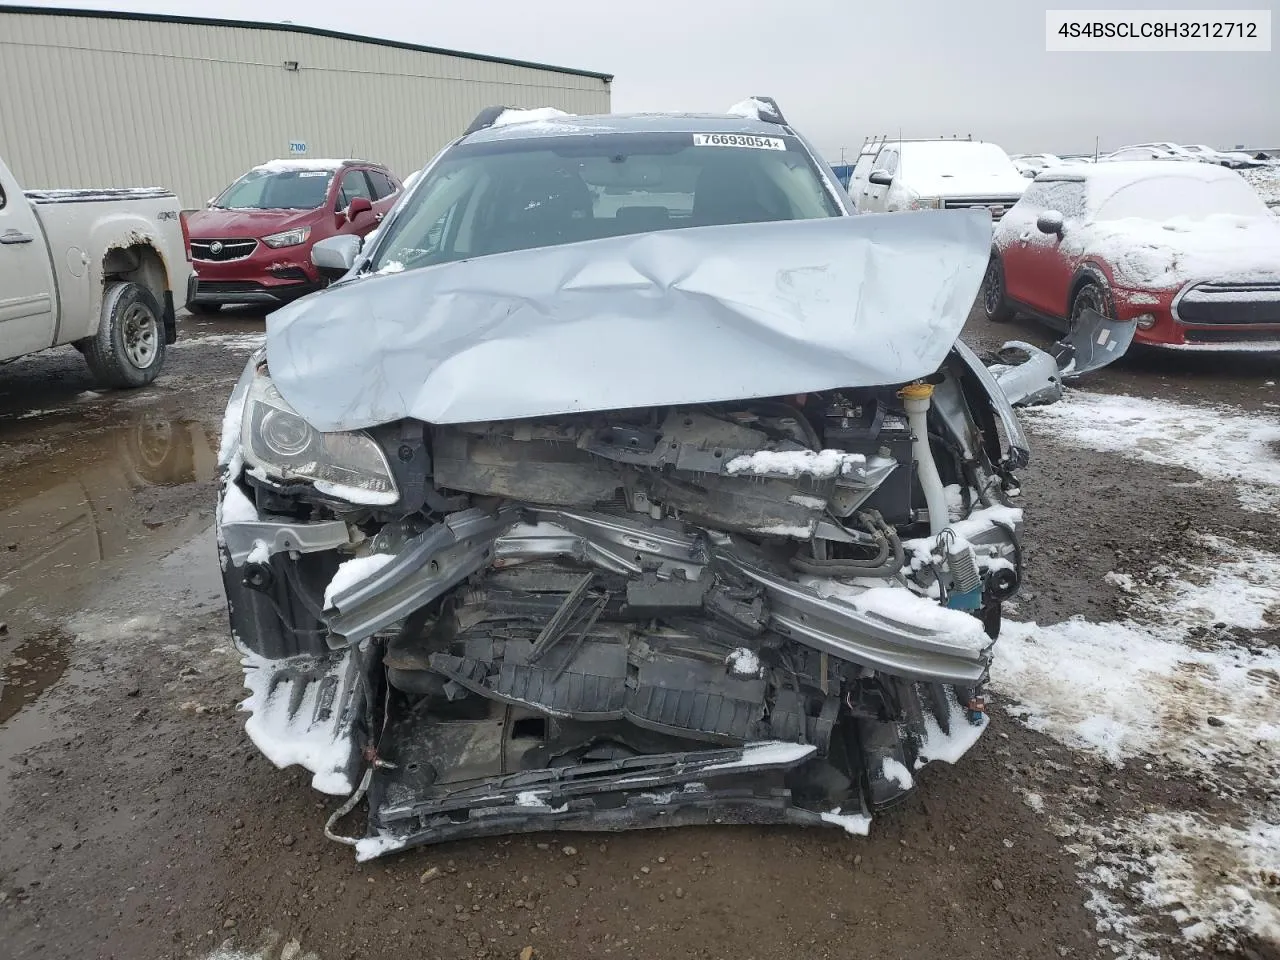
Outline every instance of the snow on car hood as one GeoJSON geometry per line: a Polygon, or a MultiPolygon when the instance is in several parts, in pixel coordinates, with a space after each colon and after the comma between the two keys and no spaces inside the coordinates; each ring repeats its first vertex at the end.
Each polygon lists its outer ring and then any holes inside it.
{"type": "Polygon", "coordinates": [[[921,197],[960,197],[995,198],[1000,197],[1019,198],[1031,181],[1012,170],[1008,174],[967,172],[956,175],[930,175],[917,172],[903,175],[904,184],[921,197]]]}
{"type": "Polygon", "coordinates": [[[1097,222],[1091,227],[1090,235],[1081,239],[1081,252],[1100,256],[1112,265],[1117,284],[1175,290],[1190,281],[1243,282],[1280,279],[1280,222],[1274,218],[1215,215],[1199,220],[1183,218],[1155,221],[1133,218],[1097,222]]]}
{"type": "Polygon", "coordinates": [[[991,229],[985,211],[937,211],[896,215],[689,228],[520,251],[353,280],[278,310],[267,319],[267,359],[275,386],[300,415],[321,431],[357,429],[410,417],[440,425],[624,408],[711,402],[906,382],[935,372],[955,342],[977,294],[988,259],[991,229]]]}

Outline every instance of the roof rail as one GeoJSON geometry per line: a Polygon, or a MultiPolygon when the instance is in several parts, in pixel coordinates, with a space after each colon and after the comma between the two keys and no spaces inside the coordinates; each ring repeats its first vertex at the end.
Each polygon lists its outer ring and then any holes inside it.
{"type": "Polygon", "coordinates": [[[752,99],[764,105],[769,109],[760,111],[758,114],[760,120],[781,125],[786,125],[786,121],[776,101],[772,97],[764,96],[754,96],[752,99]]]}
{"type": "Polygon", "coordinates": [[[469,135],[492,126],[501,114],[510,108],[502,105],[488,106],[481,110],[466,129],[463,136],[469,135]]]}

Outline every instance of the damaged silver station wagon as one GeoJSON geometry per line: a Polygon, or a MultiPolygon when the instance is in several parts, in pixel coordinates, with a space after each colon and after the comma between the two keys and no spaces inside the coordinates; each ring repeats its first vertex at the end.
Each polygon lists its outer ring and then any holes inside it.
{"type": "Polygon", "coordinates": [[[624,829],[712,823],[830,825],[865,834],[873,814],[905,796],[928,761],[956,762],[986,727],[983,692],[1004,602],[1018,590],[1023,569],[1014,471],[1027,461],[1026,439],[994,376],[957,338],[985,275],[992,227],[985,210],[856,217],[824,162],[764,97],[729,115],[555,116],[490,109],[432,162],[368,244],[344,236],[316,245],[315,261],[342,279],[268,318],[266,347],[250,360],[227,408],[217,533],[233,634],[245,658],[249,736],[274,764],[307,767],[318,791],[349,797],[325,829],[365,859],[417,844],[516,832],[624,829]],[[370,818],[360,837],[339,836],[335,823],[367,797],[370,818]]]}

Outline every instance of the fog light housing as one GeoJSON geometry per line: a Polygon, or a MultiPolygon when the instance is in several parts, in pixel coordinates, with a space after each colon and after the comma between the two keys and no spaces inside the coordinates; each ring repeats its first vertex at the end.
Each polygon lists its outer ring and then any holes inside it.
{"type": "Polygon", "coordinates": [[[1158,318],[1153,314],[1148,313],[1135,316],[1135,322],[1138,328],[1144,330],[1148,330],[1155,326],[1158,318]]]}

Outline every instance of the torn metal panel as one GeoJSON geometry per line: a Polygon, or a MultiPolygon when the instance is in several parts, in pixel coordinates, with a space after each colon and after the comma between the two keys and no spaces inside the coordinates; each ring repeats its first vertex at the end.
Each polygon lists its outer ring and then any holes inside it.
{"type": "Polygon", "coordinates": [[[1136,334],[1136,324],[1132,321],[1112,320],[1086,307],[1064,338],[1055,345],[1055,355],[1064,378],[1073,378],[1102,368],[1114,362],[1124,355],[1132,343],[1136,334]]]}
{"type": "Polygon", "coordinates": [[[613,409],[700,403],[906,382],[936,372],[957,338],[982,281],[989,253],[989,222],[976,211],[936,211],[897,216],[842,218],[690,228],[513,252],[349,281],[281,309],[267,319],[267,352],[273,378],[288,403],[320,431],[352,430],[409,417],[440,425],[613,409]]]}

